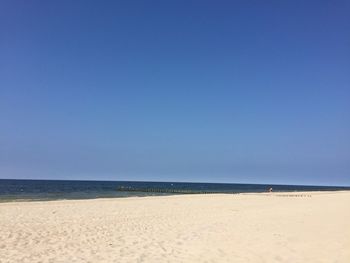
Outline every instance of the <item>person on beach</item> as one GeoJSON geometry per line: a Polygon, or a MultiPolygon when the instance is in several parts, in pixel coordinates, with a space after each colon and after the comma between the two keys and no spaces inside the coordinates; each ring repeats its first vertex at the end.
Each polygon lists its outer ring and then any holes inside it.
{"type": "Polygon", "coordinates": [[[270,191],[270,194],[273,190],[273,188],[271,186],[268,190],[269,193],[270,191]]]}

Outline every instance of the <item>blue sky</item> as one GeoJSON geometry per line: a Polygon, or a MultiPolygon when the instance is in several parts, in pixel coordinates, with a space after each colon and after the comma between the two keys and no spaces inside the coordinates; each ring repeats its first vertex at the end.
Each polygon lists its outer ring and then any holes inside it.
{"type": "Polygon", "coordinates": [[[350,1],[6,1],[0,1],[0,178],[129,180],[224,182],[350,185],[350,1]]]}

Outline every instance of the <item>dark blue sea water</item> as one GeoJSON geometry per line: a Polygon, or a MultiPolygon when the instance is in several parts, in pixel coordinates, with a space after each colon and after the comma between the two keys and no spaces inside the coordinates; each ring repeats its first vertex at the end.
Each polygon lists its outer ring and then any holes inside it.
{"type": "Polygon", "coordinates": [[[31,201],[38,200],[82,199],[120,197],[139,196],[162,195],[169,195],[170,193],[127,191],[119,191],[120,187],[136,189],[148,189],[181,190],[198,192],[202,191],[206,191],[222,193],[237,193],[260,192],[266,192],[268,188],[272,187],[274,191],[323,191],[346,190],[350,190],[350,187],[313,186],[279,185],[255,184],[229,184],[207,183],[151,182],[112,181],[79,181],[57,180],[14,180],[0,179],[0,202],[20,200],[27,200],[31,201]]]}

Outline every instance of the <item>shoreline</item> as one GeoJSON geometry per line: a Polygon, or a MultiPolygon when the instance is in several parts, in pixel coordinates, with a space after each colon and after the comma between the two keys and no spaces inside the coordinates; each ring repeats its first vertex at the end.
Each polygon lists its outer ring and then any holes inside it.
{"type": "Polygon", "coordinates": [[[132,196],[126,196],[106,197],[84,198],[50,199],[15,199],[17,198],[11,199],[2,199],[0,196],[0,205],[10,203],[21,203],[54,202],[77,201],[110,200],[129,199],[150,198],[184,196],[207,196],[214,195],[212,196],[223,195],[233,196],[240,195],[249,195],[266,196],[299,197],[309,197],[313,194],[325,194],[346,193],[350,193],[350,190],[336,190],[328,191],[316,190],[314,191],[277,191],[269,193],[270,192],[248,192],[226,193],[194,194],[174,194],[154,195],[132,196]]]}

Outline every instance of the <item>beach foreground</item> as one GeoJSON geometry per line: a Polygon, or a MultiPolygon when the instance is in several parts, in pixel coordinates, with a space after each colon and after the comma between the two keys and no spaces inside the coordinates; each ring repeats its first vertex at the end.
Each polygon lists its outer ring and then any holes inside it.
{"type": "Polygon", "coordinates": [[[171,262],[326,262],[350,263],[350,192],[306,192],[300,193],[247,194],[227,195],[222,194],[204,195],[187,195],[154,197],[60,201],[0,203],[0,262],[171,262]]]}

